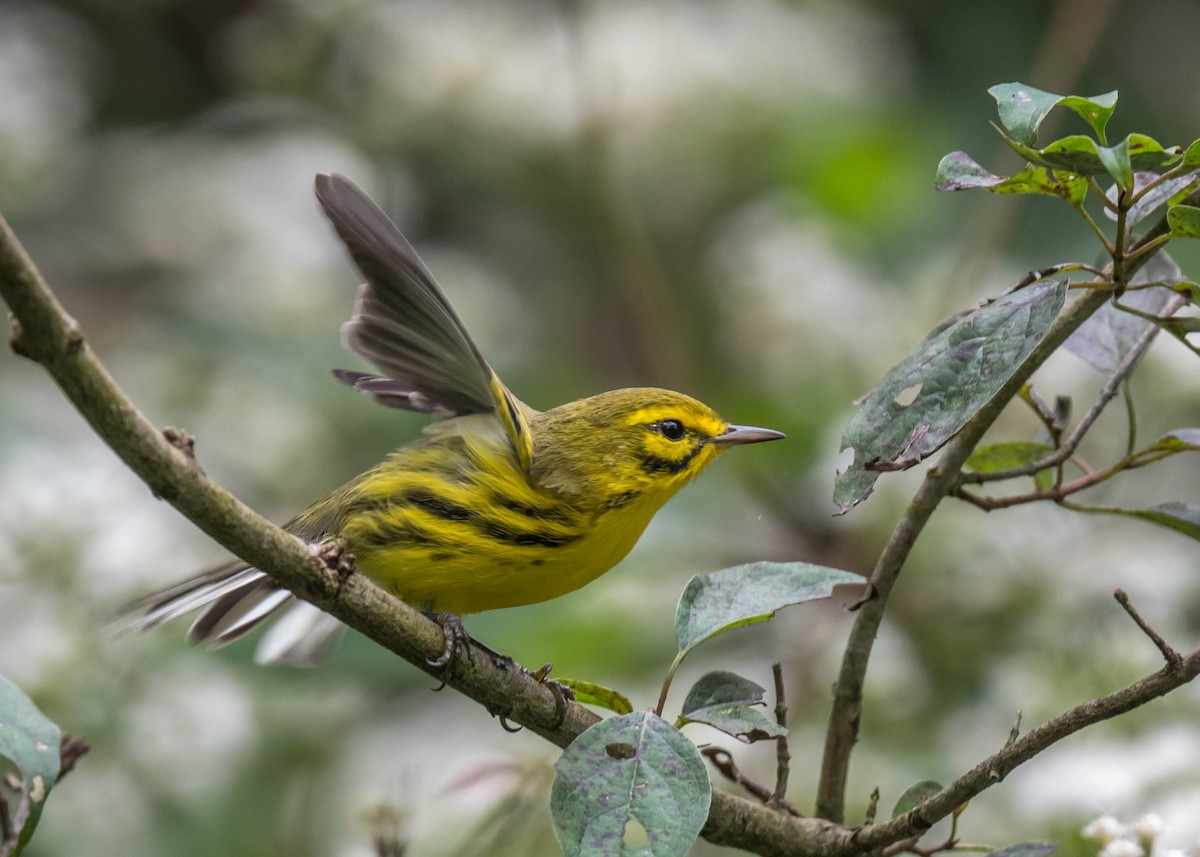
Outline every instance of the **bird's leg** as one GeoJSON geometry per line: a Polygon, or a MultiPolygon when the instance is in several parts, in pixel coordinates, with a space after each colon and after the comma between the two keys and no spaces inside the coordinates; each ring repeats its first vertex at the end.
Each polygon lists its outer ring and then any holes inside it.
{"type": "Polygon", "coordinates": [[[427,659],[427,663],[432,667],[446,671],[453,661],[466,651],[468,660],[470,660],[472,639],[467,633],[458,614],[447,612],[425,613],[429,618],[440,626],[443,632],[445,641],[443,652],[436,658],[427,659]]]}
{"type": "MultiPolygon", "coordinates": [[[[465,651],[469,660],[473,646],[480,648],[489,655],[496,666],[502,668],[512,667],[525,673],[549,690],[554,697],[556,709],[556,720],[553,728],[557,729],[565,720],[568,701],[575,699],[572,689],[567,686],[549,678],[552,664],[548,663],[533,671],[517,663],[512,657],[502,654],[470,637],[463,626],[460,615],[448,612],[432,613],[426,612],[427,616],[442,628],[445,639],[444,651],[436,658],[426,659],[429,665],[443,671],[443,677],[450,666],[465,651]]],[[[437,690],[445,686],[445,679],[437,690]]],[[[509,731],[516,731],[506,726],[509,731]]]]}

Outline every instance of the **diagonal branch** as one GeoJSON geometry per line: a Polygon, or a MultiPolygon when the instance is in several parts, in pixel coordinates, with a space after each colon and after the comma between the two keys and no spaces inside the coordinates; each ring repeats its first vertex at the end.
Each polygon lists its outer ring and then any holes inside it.
{"type": "MultiPolygon", "coordinates": [[[[838,823],[843,822],[850,757],[859,732],[865,676],[873,645],[894,585],[916,541],[939,503],[957,487],[962,467],[982,437],[1036,369],[1110,297],[1107,292],[1091,289],[1071,304],[1008,382],[975,414],[945,448],[939,461],[927,471],[924,481],[894,529],[869,579],[874,597],[862,604],[852,628],[833,693],[818,788],[816,815],[838,823]]],[[[1169,231],[1164,215],[1131,250],[1135,252],[1169,231]]],[[[1124,274],[1127,279],[1154,254],[1146,252],[1126,264],[1124,274]]]]}
{"type": "Polygon", "coordinates": [[[1191,681],[1200,673],[1200,648],[1179,660],[1121,690],[1072,708],[1029,732],[1023,737],[1007,742],[1001,750],[984,760],[969,772],[904,814],[881,824],[861,829],[851,836],[856,851],[869,851],[924,832],[964,803],[1001,781],[1014,769],[1056,743],[1088,726],[1118,716],[1166,694],[1191,681]]]}
{"type": "MultiPolygon", "coordinates": [[[[42,365],[93,429],[152,490],[229,551],[270,575],[275,581],[396,654],[484,706],[488,712],[524,726],[562,748],[601,718],[579,705],[570,702],[560,723],[554,693],[526,672],[508,667],[472,644],[470,657],[457,658],[445,676],[426,662],[443,651],[442,629],[415,609],[391,596],[361,574],[342,575],[324,559],[330,554],[313,548],[255,513],[206,476],[172,430],[170,438],[150,423],[124,395],[89,347],[81,329],[57,301],[7,223],[0,216],[0,295],[10,308],[13,325],[12,349],[42,365]]],[[[845,845],[848,830],[816,820],[795,818],[720,791],[715,792],[704,835],[712,841],[764,854],[832,855],[845,845]]]]}

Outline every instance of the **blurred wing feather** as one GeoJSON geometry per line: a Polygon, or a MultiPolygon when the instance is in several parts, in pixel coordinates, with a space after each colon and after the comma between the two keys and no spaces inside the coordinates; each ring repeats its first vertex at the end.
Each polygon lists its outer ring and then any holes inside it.
{"type": "Polygon", "coordinates": [[[455,312],[410,244],[385,214],[354,184],[338,174],[319,174],[316,179],[316,196],[366,282],[360,288],[354,314],[343,327],[345,345],[382,371],[386,378],[341,370],[334,375],[384,405],[446,416],[493,412],[500,418],[525,469],[529,469],[533,446],[528,423],[528,409],[510,393],[485,361],[455,312]]]}

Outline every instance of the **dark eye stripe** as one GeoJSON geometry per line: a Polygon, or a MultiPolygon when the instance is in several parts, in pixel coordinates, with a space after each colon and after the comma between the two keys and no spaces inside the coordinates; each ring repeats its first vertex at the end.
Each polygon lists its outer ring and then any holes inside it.
{"type": "Polygon", "coordinates": [[[679,459],[671,459],[655,455],[649,455],[643,456],[640,463],[643,470],[650,474],[676,474],[685,469],[702,449],[704,444],[697,444],[679,459]]]}

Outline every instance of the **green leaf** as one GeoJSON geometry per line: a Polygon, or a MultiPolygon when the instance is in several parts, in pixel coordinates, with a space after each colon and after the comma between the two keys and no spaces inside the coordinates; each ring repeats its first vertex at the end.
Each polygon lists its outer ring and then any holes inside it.
{"type": "Polygon", "coordinates": [[[1003,126],[1014,139],[1029,146],[1035,142],[1040,124],[1053,107],[1061,103],[1085,118],[1099,134],[1113,112],[1117,98],[1117,91],[1089,98],[1074,96],[1064,97],[1017,82],[994,85],[987,90],[997,102],[998,115],[1003,126]]]}
{"type": "Polygon", "coordinates": [[[1016,441],[1014,442],[1003,442],[977,448],[964,464],[964,469],[980,473],[988,473],[1012,469],[1030,464],[1054,452],[1054,447],[1048,444],[1030,441],[1016,441]]]}
{"type": "Polygon", "coordinates": [[[778,738],[787,734],[787,729],[781,726],[758,709],[733,703],[726,703],[698,709],[690,715],[680,715],[679,725],[694,722],[705,723],[745,743],[751,743],[778,738]]]}
{"type": "Polygon", "coordinates": [[[1200,428],[1185,428],[1175,430],[1160,437],[1149,447],[1149,451],[1169,451],[1173,452],[1194,451],[1200,451],[1200,428]]]}
{"type": "Polygon", "coordinates": [[[1080,205],[1086,197],[1088,190],[1088,180],[1067,171],[1051,170],[1030,166],[993,189],[994,194],[1022,194],[1035,193],[1060,197],[1075,206],[1080,205]]]}
{"type": "MultiPolygon", "coordinates": [[[[1108,302],[1066,340],[1064,347],[1103,373],[1112,373],[1152,322],[1124,310],[1108,302]]],[[[1131,283],[1171,282],[1182,276],[1179,267],[1164,250],[1150,258],[1132,279],[1131,283]]],[[[1130,291],[1123,296],[1122,303],[1142,312],[1154,315],[1161,311],[1171,297],[1171,289],[1163,287],[1130,291]]]]}
{"type": "Polygon", "coordinates": [[[942,790],[942,785],[935,781],[925,779],[907,788],[898,799],[892,812],[892,819],[910,811],[923,801],[942,790]]]}
{"type": "Polygon", "coordinates": [[[1183,165],[1189,167],[1200,167],[1200,138],[1190,144],[1184,153],[1182,161],[1183,165]]]}
{"type": "Polygon", "coordinates": [[[707,673],[694,683],[683,702],[682,713],[686,715],[712,705],[731,703],[748,705],[763,704],[765,689],[754,682],[735,673],[727,671],[713,671],[707,673]]]}
{"type": "Polygon", "coordinates": [[[975,310],[944,322],[921,342],[870,393],[843,433],[841,449],[854,448],[854,462],[836,479],[834,499],[842,514],[868,496],[881,472],[910,468],[939,449],[1004,385],[1046,333],[1061,309],[1066,295],[1066,280],[1043,280],[1003,296],[975,310]]]}
{"type": "Polygon", "coordinates": [[[1134,183],[1130,151],[1130,137],[1112,147],[1096,146],[1096,153],[1107,171],[1117,182],[1121,187],[1132,188],[1134,183]]]}
{"type": "Polygon", "coordinates": [[[1194,303],[1200,303],[1200,284],[1187,280],[1180,280],[1166,285],[1177,293],[1182,294],[1194,303]]]}
{"type": "Polygon", "coordinates": [[[1058,841],[1034,841],[1015,844],[991,851],[986,857],[1047,857],[1059,848],[1058,841]]]}
{"type": "Polygon", "coordinates": [[[1152,522],[1176,531],[1193,539],[1200,540],[1200,506],[1179,502],[1169,502],[1143,510],[1125,510],[1123,514],[1152,522]]]}
{"type": "Polygon", "coordinates": [[[627,714],[633,712],[633,706],[629,699],[618,691],[591,682],[561,678],[555,680],[560,684],[570,689],[576,701],[585,704],[601,707],[619,714],[627,714]]]}
{"type": "Polygon", "coordinates": [[[863,577],[849,572],[802,562],[790,563],[759,562],[696,575],[686,586],[678,604],[675,623],[680,655],[707,639],[734,628],[767,621],[782,607],[829,597],[838,584],[862,584],[863,577]]]}
{"type": "Polygon", "coordinates": [[[1188,238],[1200,238],[1200,207],[1179,204],[1170,207],[1167,212],[1167,221],[1173,236],[1188,238]]]}
{"type": "Polygon", "coordinates": [[[1035,142],[1040,124],[1053,107],[1061,101],[1062,97],[1018,82],[993,85],[988,91],[996,101],[999,119],[1009,135],[1021,143],[1029,145],[1035,142]]]}
{"type": "Polygon", "coordinates": [[[653,713],[637,712],[604,720],[582,733],[566,750],[556,765],[551,804],[555,832],[566,857],[684,857],[695,842],[708,816],[711,788],[703,759],[692,742],[653,713]]]}
{"type": "Polygon", "coordinates": [[[693,686],[686,697],[677,725],[681,726],[690,722],[705,723],[747,743],[787,735],[787,730],[754,706],[763,704],[764,689],[752,681],[728,671],[715,671],[703,675],[693,686]]]}
{"type": "Polygon", "coordinates": [[[1008,178],[991,174],[962,151],[947,154],[939,163],[935,184],[935,191],[950,191],[972,189],[985,189],[997,194],[1024,194],[1035,193],[1060,197],[1076,205],[1082,203],[1087,193],[1087,180],[1066,172],[1031,166],[1008,178]]]}
{"type": "Polygon", "coordinates": [[[1114,90],[1104,94],[1090,97],[1068,96],[1062,99],[1060,103],[1065,107],[1074,111],[1087,122],[1098,136],[1102,136],[1105,128],[1114,111],[1118,96],[1118,92],[1114,90]]]}
{"type": "Polygon", "coordinates": [[[1003,138],[1014,151],[1033,164],[1082,175],[1112,174],[1111,167],[1121,176],[1118,180],[1124,182],[1125,153],[1128,152],[1128,163],[1131,170],[1159,171],[1182,158],[1178,147],[1167,151],[1156,141],[1144,135],[1132,134],[1120,143],[1101,152],[1102,148],[1089,136],[1073,135],[1059,139],[1038,150],[1008,136],[1001,131],[1003,138]]]}
{"type": "Polygon", "coordinates": [[[13,829],[20,832],[13,850],[4,852],[4,857],[19,854],[32,835],[40,818],[46,797],[57,780],[60,764],[61,733],[58,726],[44,716],[24,692],[0,675],[0,772],[9,767],[3,763],[6,758],[16,770],[11,780],[6,776],[0,776],[0,793],[6,800],[13,829]]]}

